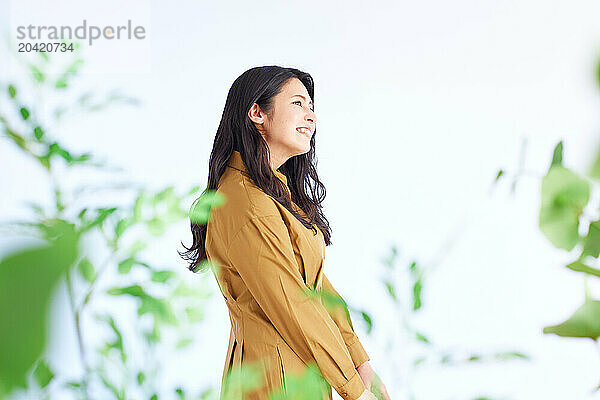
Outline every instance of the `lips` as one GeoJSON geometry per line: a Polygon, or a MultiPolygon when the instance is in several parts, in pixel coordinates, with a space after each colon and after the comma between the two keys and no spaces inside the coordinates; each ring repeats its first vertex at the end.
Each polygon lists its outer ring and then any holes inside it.
{"type": "Polygon", "coordinates": [[[299,127],[295,129],[301,134],[304,135],[309,138],[312,136],[312,132],[310,128],[304,127],[299,127]]]}

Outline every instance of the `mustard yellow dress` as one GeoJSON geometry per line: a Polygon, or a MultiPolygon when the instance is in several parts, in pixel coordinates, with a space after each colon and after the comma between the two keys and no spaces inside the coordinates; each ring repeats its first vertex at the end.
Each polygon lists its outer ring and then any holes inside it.
{"type": "MultiPolygon", "coordinates": [[[[229,311],[231,326],[229,342],[221,383],[221,398],[229,400],[268,400],[273,392],[286,393],[292,389],[292,377],[305,372],[308,365],[318,366],[317,373],[326,388],[316,399],[331,399],[331,387],[345,400],[356,400],[366,389],[355,367],[370,359],[354,331],[347,309],[340,307],[326,307],[323,298],[306,296],[306,289],[321,289],[339,296],[324,273],[325,242],[322,231],[315,226],[317,233],[305,227],[284,207],[254,184],[247,172],[240,153],[234,150],[216,191],[226,196],[225,204],[211,210],[205,243],[208,260],[217,267],[213,271],[229,311]],[[251,379],[227,374],[232,370],[239,370],[246,364],[258,372],[259,384],[250,385],[251,379]],[[224,391],[225,385],[228,389],[226,397],[224,391]]],[[[275,174],[287,187],[287,176],[275,169],[275,174]]],[[[293,203],[294,208],[302,213],[299,207],[293,203]]]]}

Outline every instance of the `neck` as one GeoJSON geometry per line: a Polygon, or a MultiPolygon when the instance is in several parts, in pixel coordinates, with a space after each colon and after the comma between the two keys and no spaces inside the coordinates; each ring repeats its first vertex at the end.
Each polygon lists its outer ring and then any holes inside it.
{"type": "Polygon", "coordinates": [[[271,151],[269,155],[270,161],[270,165],[273,170],[278,170],[278,168],[286,162],[289,157],[276,154],[275,154],[271,151]]]}

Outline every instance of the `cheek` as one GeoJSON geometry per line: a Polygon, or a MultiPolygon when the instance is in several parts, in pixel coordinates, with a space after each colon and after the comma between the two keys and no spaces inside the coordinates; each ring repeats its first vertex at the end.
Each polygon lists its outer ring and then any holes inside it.
{"type": "Polygon", "coordinates": [[[302,110],[297,106],[296,109],[292,108],[286,109],[281,109],[273,121],[272,130],[272,139],[277,141],[284,142],[296,139],[298,134],[295,129],[298,125],[302,123],[302,110]]]}
{"type": "Polygon", "coordinates": [[[291,112],[289,112],[284,115],[281,115],[281,117],[279,127],[288,134],[290,134],[290,132],[295,132],[295,128],[298,126],[299,122],[299,117],[297,113],[291,112]]]}

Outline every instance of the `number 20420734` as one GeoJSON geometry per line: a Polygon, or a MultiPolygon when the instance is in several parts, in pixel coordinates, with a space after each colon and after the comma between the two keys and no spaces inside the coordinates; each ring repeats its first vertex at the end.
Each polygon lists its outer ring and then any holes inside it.
{"type": "Polygon", "coordinates": [[[20,42],[18,45],[18,52],[61,52],[74,51],[73,43],[68,44],[66,43],[55,42],[41,43],[34,43],[20,42]]]}

